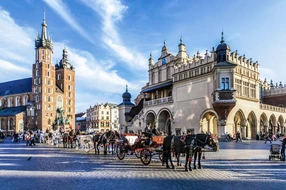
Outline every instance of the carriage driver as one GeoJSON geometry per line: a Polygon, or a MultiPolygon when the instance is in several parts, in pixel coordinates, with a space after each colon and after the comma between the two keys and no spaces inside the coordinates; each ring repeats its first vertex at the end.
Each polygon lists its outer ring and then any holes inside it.
{"type": "Polygon", "coordinates": [[[148,123],[144,131],[145,136],[150,138],[150,143],[148,144],[152,144],[152,136],[151,125],[152,124],[148,123]]]}
{"type": "Polygon", "coordinates": [[[156,124],[152,130],[152,134],[156,136],[157,136],[161,135],[159,131],[157,129],[156,124]]]}

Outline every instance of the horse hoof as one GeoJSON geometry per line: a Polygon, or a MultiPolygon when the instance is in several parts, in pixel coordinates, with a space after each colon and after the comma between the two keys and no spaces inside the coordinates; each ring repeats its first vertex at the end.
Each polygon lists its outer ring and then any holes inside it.
{"type": "Polygon", "coordinates": [[[174,165],[173,167],[172,165],[172,169],[175,169],[174,165]]]}
{"type": "Polygon", "coordinates": [[[185,171],[188,172],[188,169],[186,168],[185,167],[185,171]]]}
{"type": "Polygon", "coordinates": [[[193,169],[197,169],[195,165],[193,168],[193,169]]]}
{"type": "Polygon", "coordinates": [[[202,169],[201,165],[200,167],[199,165],[198,169],[202,169]]]}
{"type": "Polygon", "coordinates": [[[192,171],[192,169],[193,168],[189,167],[189,171],[192,171]]]}

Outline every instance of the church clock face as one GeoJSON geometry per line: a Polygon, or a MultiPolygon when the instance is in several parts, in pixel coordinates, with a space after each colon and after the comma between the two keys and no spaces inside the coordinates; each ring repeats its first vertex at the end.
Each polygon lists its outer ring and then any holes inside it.
{"type": "Polygon", "coordinates": [[[166,64],[166,58],[164,58],[163,57],[162,62],[163,65],[166,64]]]}

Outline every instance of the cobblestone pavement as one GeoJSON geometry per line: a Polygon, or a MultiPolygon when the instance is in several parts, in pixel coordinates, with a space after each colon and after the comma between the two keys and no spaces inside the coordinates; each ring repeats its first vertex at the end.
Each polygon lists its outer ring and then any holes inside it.
{"type": "Polygon", "coordinates": [[[36,146],[27,146],[23,143],[12,143],[7,141],[4,143],[0,143],[0,190],[10,189],[15,190],[52,190],[63,189],[74,190],[105,189],[109,190],[118,189],[146,189],[150,190],[155,189],[173,189],[177,190],[186,189],[233,189],[285,189],[286,183],[286,163],[278,160],[268,161],[270,144],[266,144],[262,141],[245,141],[241,143],[229,142],[220,142],[220,151],[212,153],[205,153],[206,159],[202,161],[203,169],[189,172],[185,172],[182,167],[178,167],[174,170],[166,169],[161,164],[156,156],[148,166],[144,166],[134,155],[129,155],[123,160],[118,160],[115,155],[96,155],[79,150],[58,148],[49,145],[41,144],[36,144],[36,146]],[[27,160],[30,156],[31,160],[27,160]]]}

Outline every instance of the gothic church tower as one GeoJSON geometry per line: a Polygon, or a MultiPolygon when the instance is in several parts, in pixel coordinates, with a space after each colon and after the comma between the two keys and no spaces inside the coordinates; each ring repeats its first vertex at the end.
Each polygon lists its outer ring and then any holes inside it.
{"type": "Polygon", "coordinates": [[[55,126],[67,124],[74,126],[75,121],[74,115],[75,113],[75,74],[73,66],[67,61],[67,52],[64,48],[63,58],[60,62],[60,65],[54,66],[52,62],[53,50],[53,44],[52,40],[47,33],[47,24],[44,16],[41,35],[38,35],[35,40],[35,63],[33,64],[32,75],[32,88],[33,94],[30,100],[33,100],[34,106],[30,108],[31,111],[32,121],[37,128],[43,131],[49,130],[49,131],[59,129],[55,126]],[[61,119],[65,121],[59,121],[59,110],[61,109],[63,114],[61,119]]]}

